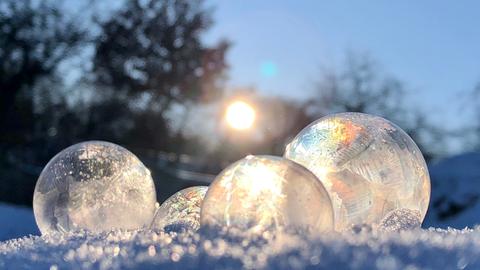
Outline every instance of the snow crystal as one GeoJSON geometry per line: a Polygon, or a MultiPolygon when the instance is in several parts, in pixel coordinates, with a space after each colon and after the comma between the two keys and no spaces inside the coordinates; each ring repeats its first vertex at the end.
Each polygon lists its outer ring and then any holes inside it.
{"type": "Polygon", "coordinates": [[[66,235],[56,234],[44,236],[31,236],[0,243],[0,268],[5,269],[144,269],[233,269],[237,268],[258,269],[389,269],[476,269],[480,267],[480,229],[449,230],[435,229],[423,230],[419,229],[396,232],[382,232],[368,231],[321,234],[315,235],[291,231],[246,234],[239,229],[231,228],[216,229],[202,228],[197,232],[187,231],[182,233],[144,230],[138,231],[122,231],[118,230],[96,234],[86,232],[70,233],[66,235]]]}

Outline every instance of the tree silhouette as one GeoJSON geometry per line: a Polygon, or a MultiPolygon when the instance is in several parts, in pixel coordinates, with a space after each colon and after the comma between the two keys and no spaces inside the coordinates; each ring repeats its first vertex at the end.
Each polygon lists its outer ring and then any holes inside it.
{"type": "Polygon", "coordinates": [[[229,43],[222,42],[216,46],[208,47],[202,43],[201,36],[211,25],[210,13],[203,6],[202,1],[173,1],[153,0],[147,1],[131,0],[110,18],[100,23],[102,33],[97,40],[93,68],[94,81],[97,85],[114,89],[115,95],[126,95],[125,103],[130,104],[134,101],[143,103],[135,113],[136,128],[131,129],[129,138],[135,139],[134,145],[153,141],[157,147],[164,143],[158,141],[159,137],[165,137],[167,131],[166,114],[173,104],[188,104],[188,102],[199,102],[211,100],[221,92],[221,79],[226,66],[224,57],[229,43]]]}
{"type": "Polygon", "coordinates": [[[468,108],[473,111],[473,116],[475,120],[469,122],[463,129],[458,131],[455,135],[463,139],[464,143],[463,148],[467,151],[479,151],[480,149],[480,103],[480,81],[473,88],[468,95],[468,99],[465,103],[464,108],[468,108]]]}
{"type": "MultiPolygon", "coordinates": [[[[224,40],[216,45],[205,45],[201,37],[212,24],[210,12],[201,1],[128,0],[117,10],[109,10],[108,15],[79,22],[72,10],[62,10],[61,2],[50,0],[0,0],[0,177],[9,183],[0,187],[0,198],[16,202],[29,203],[38,171],[52,155],[70,144],[89,139],[103,139],[133,147],[133,152],[137,149],[176,151],[179,145],[188,141],[182,134],[173,134],[168,116],[173,107],[186,109],[193,104],[212,101],[222,93],[223,74],[226,69],[225,54],[229,46],[224,40]],[[79,58],[87,64],[88,69],[74,85],[67,87],[59,67],[73,57],[79,58]],[[91,49],[93,56],[83,54],[91,49]],[[88,31],[80,25],[89,25],[88,31]]],[[[94,12],[100,12],[94,7],[88,7],[94,12]]],[[[81,15],[91,16],[90,12],[81,15]]]]}
{"type": "MultiPolygon", "coordinates": [[[[318,115],[313,115],[308,111],[311,107],[310,102],[294,101],[279,97],[262,97],[258,104],[261,111],[258,117],[257,123],[258,129],[260,129],[262,134],[265,153],[279,155],[283,155],[286,145],[292,139],[304,128],[314,121],[318,115]]],[[[255,146],[259,149],[262,149],[262,146],[255,146]]]]}
{"type": "Polygon", "coordinates": [[[322,78],[316,85],[319,95],[311,101],[315,106],[317,115],[321,116],[328,113],[345,112],[357,112],[374,114],[384,117],[400,126],[415,140],[427,160],[444,153],[444,131],[428,121],[427,117],[413,106],[406,106],[405,101],[406,90],[403,83],[395,78],[382,75],[369,55],[350,53],[346,59],[346,63],[340,71],[328,71],[324,73],[322,78]]]}
{"type": "Polygon", "coordinates": [[[87,32],[79,27],[77,21],[66,17],[53,1],[29,1],[4,0],[0,5],[0,114],[0,143],[5,144],[24,143],[30,139],[33,132],[33,120],[34,116],[33,99],[34,94],[32,90],[39,79],[54,75],[60,63],[78,51],[88,38],[87,32]]]}

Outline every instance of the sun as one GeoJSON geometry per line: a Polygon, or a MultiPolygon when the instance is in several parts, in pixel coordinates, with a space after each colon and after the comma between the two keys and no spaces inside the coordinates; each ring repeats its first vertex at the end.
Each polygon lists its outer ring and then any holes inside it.
{"type": "Polygon", "coordinates": [[[251,128],[253,125],[256,117],[256,113],[253,107],[247,103],[242,101],[235,101],[228,106],[226,112],[225,118],[228,125],[234,129],[241,130],[245,130],[251,128]]]}

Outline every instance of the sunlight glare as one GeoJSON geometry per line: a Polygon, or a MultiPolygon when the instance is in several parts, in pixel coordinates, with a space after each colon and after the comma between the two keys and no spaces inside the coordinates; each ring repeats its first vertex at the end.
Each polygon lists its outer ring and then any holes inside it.
{"type": "Polygon", "coordinates": [[[229,126],[235,129],[239,130],[243,130],[251,128],[255,120],[256,115],[255,111],[252,106],[242,101],[236,101],[228,106],[226,113],[226,120],[229,126]]]}

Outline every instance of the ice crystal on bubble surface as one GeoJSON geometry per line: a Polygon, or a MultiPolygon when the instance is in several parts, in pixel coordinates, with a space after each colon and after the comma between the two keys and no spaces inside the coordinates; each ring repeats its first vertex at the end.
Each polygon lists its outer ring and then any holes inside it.
{"type": "Polygon", "coordinates": [[[378,225],[389,212],[399,209],[405,209],[420,212],[420,223],[425,216],[430,198],[430,179],[425,161],[420,151],[411,138],[401,129],[387,120],[376,116],[358,113],[341,113],[324,117],[314,122],[299,133],[286,148],[285,157],[301,164],[313,172],[326,187],[332,200],[335,214],[335,228],[340,231],[347,229],[354,225],[363,224],[378,225]]]}
{"type": "Polygon", "coordinates": [[[317,231],[330,231],[333,227],[333,215],[331,201],[324,187],[314,175],[302,166],[289,160],[278,157],[266,156],[249,156],[231,165],[218,175],[207,191],[201,210],[201,225],[236,226],[254,230],[267,228],[272,229],[287,227],[310,228],[317,231]]]}
{"type": "Polygon", "coordinates": [[[150,224],[155,208],[156,194],[152,178],[149,171],[137,157],[123,147],[110,143],[98,141],[91,141],[74,145],[65,149],[58,154],[46,165],[37,182],[34,194],[34,211],[36,220],[42,234],[54,232],[66,232],[84,229],[98,232],[114,229],[137,229],[150,224]]]}
{"type": "Polygon", "coordinates": [[[163,202],[157,211],[151,227],[153,229],[164,229],[168,231],[198,230],[200,226],[200,208],[208,188],[205,186],[194,186],[182,190],[176,193],[163,202]]]}

